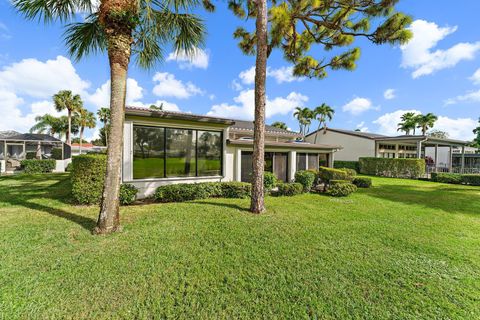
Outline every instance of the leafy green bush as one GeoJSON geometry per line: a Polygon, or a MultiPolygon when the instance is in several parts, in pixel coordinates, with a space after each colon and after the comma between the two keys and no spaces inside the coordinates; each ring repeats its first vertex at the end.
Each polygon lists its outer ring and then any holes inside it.
{"type": "Polygon", "coordinates": [[[314,172],[305,170],[300,170],[295,173],[295,181],[296,183],[300,183],[303,187],[303,192],[310,192],[313,186],[316,179],[316,176],[314,172]]]}
{"type": "Polygon", "coordinates": [[[264,186],[265,192],[269,192],[270,191],[276,186],[277,182],[277,177],[273,173],[266,171],[268,172],[264,172],[264,186]]]}
{"type": "Polygon", "coordinates": [[[205,199],[209,197],[208,189],[203,186],[203,184],[194,184],[183,183],[181,184],[174,184],[157,187],[154,197],[156,201],[163,202],[181,202],[194,200],[201,199],[205,199]]]}
{"type": "Polygon", "coordinates": [[[278,184],[278,190],[276,194],[278,196],[291,196],[298,195],[302,193],[304,189],[304,186],[299,183],[296,182],[292,183],[282,183],[278,184]]]}
{"type": "Polygon", "coordinates": [[[26,152],[26,158],[27,160],[32,159],[36,159],[36,152],[26,152]]]}
{"type": "Polygon", "coordinates": [[[452,184],[461,184],[462,182],[462,175],[453,173],[431,173],[431,180],[435,182],[445,183],[452,184]]]}
{"type": "Polygon", "coordinates": [[[357,186],[351,183],[337,183],[331,185],[327,192],[330,196],[337,197],[343,197],[347,196],[356,191],[357,191],[357,186]]]}
{"type": "Polygon", "coordinates": [[[56,161],[50,159],[46,160],[32,159],[28,159],[26,160],[22,160],[21,162],[21,166],[25,173],[28,174],[49,173],[53,171],[55,169],[56,165],[56,161]]]}
{"type": "Polygon", "coordinates": [[[360,172],[363,174],[381,176],[399,178],[417,178],[423,176],[425,173],[425,160],[419,159],[375,158],[359,158],[360,168],[360,172]]]}
{"type": "Polygon", "coordinates": [[[334,168],[340,169],[342,168],[346,168],[355,170],[356,172],[360,172],[360,168],[359,163],[358,161],[341,161],[335,160],[334,163],[334,168]]]}
{"type": "Polygon", "coordinates": [[[463,183],[475,186],[480,186],[480,174],[463,174],[461,177],[463,183]]]}
{"type": "Polygon", "coordinates": [[[80,155],[72,159],[72,169],[71,173],[72,191],[72,195],[75,202],[79,204],[96,204],[100,203],[102,194],[106,168],[106,155],[95,155],[80,155]]]}
{"type": "Polygon", "coordinates": [[[129,205],[135,202],[137,196],[138,190],[134,185],[130,184],[122,184],[120,188],[120,194],[119,196],[120,204],[125,205],[129,205]]]}
{"type": "Polygon", "coordinates": [[[352,181],[353,181],[357,174],[357,171],[353,169],[347,168],[342,168],[338,169],[341,170],[345,172],[346,172],[347,176],[347,180],[352,181]]]}
{"type": "Polygon", "coordinates": [[[372,185],[372,180],[371,178],[363,177],[357,177],[351,182],[359,188],[370,188],[372,185]]]}
{"type": "Polygon", "coordinates": [[[65,172],[71,172],[73,168],[72,162],[68,163],[68,164],[65,169],[65,172]]]}
{"type": "Polygon", "coordinates": [[[349,175],[344,170],[325,167],[320,167],[318,173],[318,178],[324,183],[329,184],[331,180],[347,180],[349,179],[349,175]]]}
{"type": "Polygon", "coordinates": [[[63,160],[62,157],[62,148],[53,148],[51,152],[51,155],[52,159],[59,160],[63,160]]]}
{"type": "Polygon", "coordinates": [[[240,182],[223,182],[220,184],[222,191],[221,197],[226,198],[246,198],[251,196],[251,185],[250,183],[240,182]]]}
{"type": "Polygon", "coordinates": [[[352,182],[349,180],[331,180],[330,183],[330,185],[343,184],[348,184],[352,182]]]}

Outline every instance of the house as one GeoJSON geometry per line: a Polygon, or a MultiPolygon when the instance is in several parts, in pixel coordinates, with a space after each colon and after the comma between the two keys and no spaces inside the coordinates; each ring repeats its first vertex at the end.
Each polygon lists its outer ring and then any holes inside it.
{"type": "Polygon", "coordinates": [[[443,139],[419,135],[410,135],[388,136],[372,133],[339,129],[328,128],[313,132],[306,136],[305,140],[311,143],[340,145],[344,148],[336,153],[335,159],[341,161],[358,161],[359,158],[364,157],[397,158],[421,158],[426,159],[427,165],[427,171],[444,171],[449,172],[454,171],[454,163],[458,164],[460,170],[465,169],[465,155],[468,142],[451,139],[443,139]],[[454,158],[460,158],[455,163],[454,158]]]}
{"type": "Polygon", "coordinates": [[[81,154],[94,153],[105,153],[106,151],[106,147],[104,146],[98,146],[94,145],[91,143],[83,143],[81,149],[80,148],[80,144],[78,143],[72,143],[71,146],[71,152],[72,156],[76,156],[81,154]]]}
{"type": "Polygon", "coordinates": [[[26,159],[56,159],[56,172],[63,172],[70,161],[70,147],[58,139],[46,134],[35,134],[27,133],[23,134],[15,131],[0,131],[0,159],[1,173],[10,173],[20,169],[20,161],[26,159]]]}
{"type": "MultiPolygon", "coordinates": [[[[252,173],[253,127],[252,122],[185,113],[154,110],[127,106],[124,130],[124,145],[122,181],[136,186],[139,190],[139,197],[152,195],[158,186],[175,183],[186,183],[224,181],[249,181],[252,173]]],[[[265,170],[272,172],[282,181],[292,181],[297,170],[316,169],[321,165],[333,166],[334,153],[342,147],[337,145],[317,144],[296,141],[303,135],[269,126],[266,126],[265,159],[265,170]]]]}

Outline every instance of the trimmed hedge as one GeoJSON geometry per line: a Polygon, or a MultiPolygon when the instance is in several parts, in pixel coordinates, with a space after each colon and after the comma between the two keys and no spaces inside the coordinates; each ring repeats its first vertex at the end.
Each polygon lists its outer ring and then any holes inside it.
{"type": "Polygon", "coordinates": [[[183,202],[214,197],[231,198],[245,198],[251,195],[251,184],[242,182],[209,182],[205,183],[194,183],[190,184],[186,183],[166,185],[158,187],[154,195],[155,200],[159,202],[183,202]]]}
{"type": "Polygon", "coordinates": [[[268,172],[264,172],[264,188],[266,193],[269,192],[276,186],[277,182],[277,177],[273,173],[266,171],[268,172]]]}
{"type": "Polygon", "coordinates": [[[297,171],[295,174],[295,182],[301,184],[303,188],[303,192],[310,192],[313,186],[316,179],[316,175],[315,173],[311,171],[301,170],[302,171],[297,171]]]}
{"type": "Polygon", "coordinates": [[[461,178],[463,183],[475,186],[480,186],[480,174],[463,174],[461,178]]]}
{"type": "Polygon", "coordinates": [[[328,191],[327,192],[330,196],[337,197],[344,197],[349,195],[352,193],[357,191],[357,186],[353,184],[348,182],[349,183],[338,183],[332,184],[328,191]]]}
{"type": "Polygon", "coordinates": [[[320,167],[318,173],[318,178],[324,183],[329,184],[331,180],[349,180],[349,174],[345,171],[340,169],[336,169],[325,167],[320,167]]]}
{"type": "Polygon", "coordinates": [[[78,204],[99,204],[102,196],[105,175],[106,167],[106,155],[90,154],[76,156],[72,160],[72,170],[71,174],[72,190],[72,194],[74,201],[78,204]]]}
{"type": "Polygon", "coordinates": [[[363,177],[357,177],[351,182],[359,188],[370,188],[372,185],[372,180],[371,178],[363,177]]]}
{"type": "Polygon", "coordinates": [[[26,160],[22,160],[21,162],[21,166],[24,171],[24,173],[29,174],[49,173],[53,171],[55,169],[56,165],[56,161],[51,159],[46,160],[34,159],[28,159],[26,160]]]}
{"type": "Polygon", "coordinates": [[[352,182],[348,180],[331,180],[330,183],[331,186],[338,184],[348,184],[352,182]]]}
{"type": "Polygon", "coordinates": [[[462,176],[461,174],[449,173],[431,173],[431,180],[434,182],[446,183],[451,184],[461,184],[462,182],[462,176]]]}
{"type": "Polygon", "coordinates": [[[240,199],[246,198],[251,196],[251,190],[252,188],[250,183],[242,182],[222,182],[221,184],[220,182],[221,189],[221,193],[220,197],[227,198],[242,198],[240,199]]]}
{"type": "Polygon", "coordinates": [[[360,168],[360,172],[363,174],[379,176],[399,178],[417,178],[423,176],[425,173],[425,160],[421,159],[409,159],[375,158],[359,158],[360,168]]]}
{"type": "Polygon", "coordinates": [[[334,168],[338,169],[345,168],[352,169],[356,171],[356,172],[360,172],[360,166],[358,161],[339,161],[335,160],[334,163],[334,168]]]}
{"type": "Polygon", "coordinates": [[[278,196],[293,196],[298,195],[303,193],[304,187],[302,184],[295,182],[291,183],[282,183],[278,184],[278,190],[276,194],[278,196]]]}
{"type": "Polygon", "coordinates": [[[119,196],[120,204],[125,205],[129,205],[135,202],[137,196],[138,190],[134,185],[130,184],[122,184],[120,188],[120,194],[119,196]]]}

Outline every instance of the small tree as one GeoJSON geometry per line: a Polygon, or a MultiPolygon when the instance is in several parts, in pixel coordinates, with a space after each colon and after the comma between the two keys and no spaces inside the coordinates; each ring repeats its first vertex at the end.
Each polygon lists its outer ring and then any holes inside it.
{"type": "Polygon", "coordinates": [[[79,111],[83,108],[83,102],[79,94],[73,95],[71,90],[62,90],[53,96],[54,105],[56,110],[59,111],[67,110],[68,114],[68,128],[66,134],[66,142],[69,146],[71,144],[72,126],[72,114],[79,111]]]}
{"type": "Polygon", "coordinates": [[[376,44],[404,44],[413,36],[406,28],[412,21],[410,17],[395,11],[394,7],[400,0],[340,0],[318,1],[272,1],[270,11],[267,7],[267,0],[229,0],[229,8],[240,18],[256,18],[254,31],[250,32],[243,28],[238,28],[233,35],[239,40],[239,47],[245,54],[256,55],[255,78],[255,107],[252,190],[251,211],[257,213],[264,212],[263,175],[265,130],[266,78],[267,60],[274,48],[282,49],[284,58],[294,65],[294,75],[321,78],[327,77],[327,69],[337,70],[342,69],[353,70],[360,55],[360,48],[350,48],[337,55],[316,59],[309,54],[310,50],[316,44],[330,52],[335,48],[351,46],[356,37],[363,37],[376,44]],[[373,31],[371,21],[375,20],[373,31]]]}
{"type": "Polygon", "coordinates": [[[297,119],[299,123],[300,131],[301,134],[304,135],[308,134],[312,119],[314,118],[314,114],[312,110],[307,107],[302,108],[300,107],[296,107],[294,113],[294,115],[297,119]]]}
{"type": "Polygon", "coordinates": [[[326,134],[327,132],[327,120],[331,121],[335,112],[331,107],[324,103],[321,103],[323,104],[315,108],[313,112],[315,116],[318,121],[318,126],[315,137],[315,143],[317,143],[317,140],[318,132],[323,125],[324,130],[323,133],[326,134]]]}
{"type": "Polygon", "coordinates": [[[433,127],[438,118],[437,116],[432,113],[428,113],[425,115],[418,115],[417,120],[417,128],[420,128],[422,131],[422,135],[426,135],[429,128],[433,127]]]}
{"type": "Polygon", "coordinates": [[[277,122],[272,123],[271,126],[281,129],[286,130],[288,130],[288,125],[287,127],[286,123],[277,121],[277,122]]]}
{"type": "Polygon", "coordinates": [[[84,130],[86,128],[95,128],[96,124],[96,119],[93,112],[91,112],[83,108],[77,112],[78,125],[79,123],[80,129],[79,154],[80,153],[81,155],[82,151],[82,146],[84,130]]]}
{"type": "Polygon", "coordinates": [[[102,123],[103,123],[103,134],[105,135],[104,140],[105,140],[105,144],[104,145],[108,147],[108,129],[110,125],[110,109],[108,108],[102,107],[97,111],[97,115],[102,123]]]}
{"type": "Polygon", "coordinates": [[[447,139],[449,138],[449,134],[447,132],[440,130],[433,130],[429,132],[428,132],[427,136],[429,137],[443,139],[447,139]]]}
{"type": "Polygon", "coordinates": [[[418,115],[416,113],[412,112],[408,112],[404,114],[403,114],[401,118],[402,122],[398,123],[398,127],[397,131],[401,131],[405,132],[406,135],[410,135],[410,133],[413,129],[413,133],[415,136],[415,131],[417,124],[418,119],[418,115]]]}
{"type": "Polygon", "coordinates": [[[478,120],[478,125],[473,131],[473,132],[476,136],[474,140],[473,141],[472,145],[475,147],[477,147],[480,152],[480,117],[478,120]]]}

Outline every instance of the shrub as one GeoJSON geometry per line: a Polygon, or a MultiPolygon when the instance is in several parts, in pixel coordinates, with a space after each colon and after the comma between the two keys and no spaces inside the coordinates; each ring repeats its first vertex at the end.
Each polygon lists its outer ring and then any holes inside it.
{"type": "Polygon", "coordinates": [[[137,196],[138,190],[134,185],[130,184],[122,184],[120,188],[120,192],[119,199],[121,204],[124,205],[129,205],[135,202],[137,196]]]}
{"type": "Polygon", "coordinates": [[[101,199],[103,189],[104,179],[106,168],[106,155],[80,155],[73,158],[72,163],[71,179],[72,185],[72,195],[75,202],[79,204],[98,204],[101,199]]]}
{"type": "Polygon", "coordinates": [[[295,174],[295,182],[296,182],[301,184],[303,188],[303,192],[310,192],[313,186],[316,179],[316,176],[314,172],[301,170],[302,171],[297,171],[295,174]]]}
{"type": "Polygon", "coordinates": [[[475,186],[480,186],[480,174],[463,174],[461,177],[463,183],[475,186]]]}
{"type": "Polygon", "coordinates": [[[328,191],[328,195],[335,197],[343,197],[347,196],[356,191],[357,191],[357,186],[351,183],[335,183],[337,184],[332,184],[328,191]]]}
{"type": "Polygon", "coordinates": [[[47,173],[51,172],[55,169],[56,165],[56,161],[51,159],[47,160],[31,159],[26,159],[28,160],[23,160],[21,161],[21,165],[25,173],[30,174],[47,173]]]}
{"type": "Polygon", "coordinates": [[[402,159],[380,158],[359,158],[360,168],[360,172],[364,174],[389,177],[402,178],[417,178],[423,176],[425,173],[425,160],[421,159],[402,159]]]}
{"type": "Polygon", "coordinates": [[[36,159],[36,152],[26,152],[26,159],[36,159]]]}
{"type": "Polygon", "coordinates": [[[302,193],[304,189],[304,187],[302,184],[294,182],[295,183],[282,183],[278,184],[278,190],[276,194],[278,196],[291,196],[298,195],[302,193]]]}
{"type": "Polygon", "coordinates": [[[51,152],[51,155],[52,159],[59,160],[63,160],[62,157],[62,149],[60,148],[53,148],[51,152]]]}
{"type": "Polygon", "coordinates": [[[69,162],[65,169],[66,172],[71,172],[73,168],[71,161],[70,164],[69,162]]]}
{"type": "Polygon", "coordinates": [[[370,188],[372,185],[372,180],[371,178],[363,177],[356,177],[352,182],[353,184],[359,188],[370,188]]]}
{"type": "Polygon", "coordinates": [[[330,183],[331,186],[338,184],[348,184],[352,182],[349,180],[331,180],[330,183]]]}
{"type": "Polygon", "coordinates": [[[325,167],[320,167],[318,173],[318,178],[324,183],[329,184],[331,180],[348,180],[349,176],[348,175],[344,170],[336,169],[325,167]]]}
{"type": "Polygon", "coordinates": [[[275,186],[277,184],[277,180],[276,175],[270,172],[264,172],[264,188],[266,192],[268,192],[272,190],[275,186]]]}
{"type": "Polygon", "coordinates": [[[445,183],[454,184],[461,184],[462,182],[462,175],[453,173],[431,173],[431,180],[435,182],[445,183]]]}
{"type": "Polygon", "coordinates": [[[228,198],[240,198],[242,199],[251,196],[251,185],[250,183],[240,182],[224,182],[220,184],[222,190],[221,197],[228,198]]]}
{"type": "Polygon", "coordinates": [[[360,172],[360,168],[359,163],[358,161],[339,161],[335,160],[334,163],[334,168],[340,169],[342,168],[346,168],[355,170],[356,172],[360,172]]]}
{"type": "Polygon", "coordinates": [[[211,195],[208,192],[207,188],[204,187],[203,184],[191,184],[183,183],[181,184],[174,184],[162,186],[158,187],[154,195],[155,199],[160,202],[181,202],[207,198],[211,195]]]}
{"type": "Polygon", "coordinates": [[[345,172],[346,172],[347,176],[347,180],[352,181],[353,181],[357,174],[357,171],[353,169],[347,168],[342,168],[338,169],[341,170],[345,172]]]}

